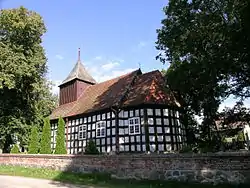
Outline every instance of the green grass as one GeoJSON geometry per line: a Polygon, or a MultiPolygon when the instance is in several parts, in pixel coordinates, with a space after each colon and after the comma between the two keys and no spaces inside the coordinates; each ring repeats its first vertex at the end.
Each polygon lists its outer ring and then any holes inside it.
{"type": "Polygon", "coordinates": [[[5,175],[18,176],[38,178],[47,179],[76,184],[98,186],[96,187],[119,188],[161,188],[165,187],[170,188],[210,188],[214,187],[218,188],[249,187],[246,185],[237,186],[221,185],[216,185],[218,186],[196,184],[184,183],[177,182],[155,181],[148,181],[126,180],[120,180],[112,179],[109,174],[99,173],[94,173],[90,174],[84,173],[74,173],[64,172],[53,170],[41,168],[27,168],[19,166],[8,166],[0,165],[0,175],[5,175]]]}

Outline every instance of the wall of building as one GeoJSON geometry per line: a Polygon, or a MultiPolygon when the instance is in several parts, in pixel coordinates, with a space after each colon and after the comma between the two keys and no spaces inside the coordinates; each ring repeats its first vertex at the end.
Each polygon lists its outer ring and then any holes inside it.
{"type": "Polygon", "coordinates": [[[102,155],[98,156],[78,155],[28,155],[0,154],[0,165],[19,165],[27,167],[39,167],[55,169],[64,171],[85,172],[104,172],[109,173],[114,177],[119,178],[148,179],[153,180],[157,179],[168,180],[193,181],[207,183],[209,182],[214,183],[220,183],[224,182],[231,183],[238,183],[249,182],[250,178],[250,153],[224,153],[220,154],[185,154],[147,155],[112,155],[108,156],[102,155]]]}
{"type": "MultiPolygon", "coordinates": [[[[186,141],[186,137],[184,127],[180,122],[179,117],[179,112],[173,110],[163,109],[143,108],[145,109],[134,109],[122,110],[119,114],[119,140],[120,152],[143,152],[152,151],[150,152],[161,151],[159,152],[174,150],[179,150],[186,141]],[[139,133],[133,134],[129,134],[129,124],[130,118],[138,118],[139,120],[140,128],[139,133]]],[[[116,150],[116,141],[115,116],[113,112],[109,111],[104,113],[96,114],[90,116],[78,118],[70,118],[68,124],[68,128],[67,141],[68,154],[75,154],[83,152],[88,140],[92,138],[95,142],[99,151],[103,153],[108,153],[116,150]],[[106,125],[105,136],[101,137],[96,137],[96,122],[104,121],[106,125]],[[83,139],[79,139],[79,125],[87,125],[87,138],[83,139]]],[[[52,134],[51,136],[52,148],[55,148],[56,133],[57,125],[52,123],[52,134]]]]}

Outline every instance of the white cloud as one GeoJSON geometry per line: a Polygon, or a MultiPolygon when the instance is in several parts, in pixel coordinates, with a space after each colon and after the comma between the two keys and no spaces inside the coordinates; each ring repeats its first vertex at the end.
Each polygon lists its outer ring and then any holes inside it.
{"type": "Polygon", "coordinates": [[[59,94],[59,87],[58,86],[60,85],[62,81],[60,80],[54,80],[56,81],[52,81],[52,85],[53,84],[51,88],[51,92],[54,94],[59,94]]]}
{"type": "Polygon", "coordinates": [[[101,56],[97,56],[93,59],[96,60],[102,60],[104,58],[101,56]]]}
{"type": "Polygon", "coordinates": [[[139,42],[138,47],[140,49],[146,46],[148,44],[144,41],[140,41],[142,42],[139,42]]]}
{"type": "Polygon", "coordinates": [[[126,74],[135,70],[136,69],[130,68],[126,68],[128,69],[120,70],[114,70],[107,74],[93,75],[97,82],[101,82],[105,81],[121,76],[126,74]]]}
{"type": "Polygon", "coordinates": [[[58,54],[55,56],[55,58],[61,60],[65,58],[62,56],[63,55],[58,54]]]}
{"type": "Polygon", "coordinates": [[[108,71],[114,68],[115,67],[120,65],[120,63],[118,62],[112,62],[112,61],[108,63],[101,66],[103,70],[104,69],[106,71],[108,71]]]}

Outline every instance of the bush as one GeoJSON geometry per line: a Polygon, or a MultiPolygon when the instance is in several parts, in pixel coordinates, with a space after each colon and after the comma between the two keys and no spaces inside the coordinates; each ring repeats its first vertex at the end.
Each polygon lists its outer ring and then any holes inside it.
{"type": "Polygon", "coordinates": [[[51,154],[51,131],[50,122],[49,118],[45,118],[44,120],[44,124],[42,132],[41,145],[40,154],[51,154]]]}
{"type": "Polygon", "coordinates": [[[89,142],[88,142],[86,147],[85,150],[85,154],[90,154],[95,155],[99,154],[99,152],[94,141],[93,140],[89,140],[89,142]]]}
{"type": "Polygon", "coordinates": [[[13,154],[20,153],[19,148],[19,147],[16,143],[12,148],[10,152],[11,153],[13,154]]]}
{"type": "Polygon", "coordinates": [[[62,117],[60,117],[58,123],[58,128],[56,137],[56,141],[55,154],[67,154],[67,151],[65,143],[65,123],[62,117]]]}
{"type": "Polygon", "coordinates": [[[30,136],[29,140],[28,153],[31,154],[38,154],[39,146],[39,140],[38,131],[36,126],[35,126],[33,127],[32,127],[30,136]]]}

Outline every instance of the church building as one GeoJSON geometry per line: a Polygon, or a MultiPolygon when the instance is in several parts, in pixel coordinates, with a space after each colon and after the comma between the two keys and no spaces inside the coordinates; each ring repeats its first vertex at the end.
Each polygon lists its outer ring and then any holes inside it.
{"type": "Polygon", "coordinates": [[[59,106],[55,109],[50,116],[52,133],[51,138],[51,145],[54,150],[58,120],[60,116],[64,118],[65,122],[65,129],[66,143],[68,154],[76,154],[83,153],[87,143],[91,139],[95,142],[98,149],[101,153],[120,152],[135,153],[149,152],[161,152],[175,150],[179,150],[186,142],[186,135],[184,126],[180,123],[181,108],[169,89],[165,87],[164,79],[160,71],[155,71],[144,73],[139,69],[110,80],[99,83],[89,74],[81,62],[80,57],[80,50],[78,53],[78,60],[66,79],[59,85],[60,90],[59,97],[59,106]]]}

